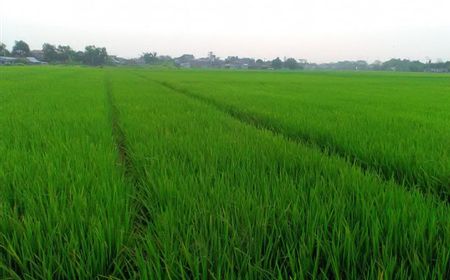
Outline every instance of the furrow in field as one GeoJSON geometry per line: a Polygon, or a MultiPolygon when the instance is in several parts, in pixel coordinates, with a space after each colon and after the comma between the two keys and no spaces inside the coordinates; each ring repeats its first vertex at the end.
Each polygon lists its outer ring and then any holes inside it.
{"type": "Polygon", "coordinates": [[[274,133],[282,135],[288,139],[309,146],[318,148],[324,153],[328,155],[335,155],[341,157],[350,164],[355,165],[359,167],[366,172],[375,173],[377,176],[386,181],[393,180],[398,184],[406,187],[410,189],[417,189],[426,194],[436,195],[444,202],[449,203],[450,197],[444,190],[449,189],[449,186],[439,185],[432,188],[423,186],[420,181],[413,178],[407,178],[400,173],[391,170],[364,160],[354,154],[350,153],[345,149],[337,145],[330,145],[329,139],[325,139],[321,140],[314,137],[307,133],[303,133],[299,131],[291,131],[284,129],[282,125],[277,125],[275,119],[268,118],[253,112],[247,112],[235,106],[226,104],[213,98],[207,97],[184,88],[180,88],[173,84],[166,81],[154,81],[174,91],[196,99],[206,103],[216,108],[245,123],[250,124],[258,128],[268,130],[274,133]]]}
{"type": "Polygon", "coordinates": [[[222,103],[212,98],[210,98],[200,95],[188,90],[179,88],[168,82],[154,81],[174,91],[195,99],[199,100],[212,106],[221,111],[226,113],[242,122],[249,124],[258,128],[268,130],[276,134],[281,135],[290,140],[301,144],[313,147],[318,148],[324,153],[328,155],[336,155],[345,160],[350,164],[355,165],[367,172],[376,173],[377,176],[387,181],[394,179],[399,184],[403,185],[404,181],[400,178],[393,177],[372,166],[368,163],[355,156],[350,155],[343,150],[339,149],[339,147],[331,147],[316,141],[307,134],[303,134],[297,133],[293,134],[286,131],[277,126],[272,125],[273,122],[271,122],[263,117],[256,114],[243,111],[233,106],[222,103]]]}
{"type": "Polygon", "coordinates": [[[120,119],[120,113],[115,101],[112,86],[111,78],[107,75],[105,78],[105,85],[107,104],[108,104],[113,136],[116,146],[118,154],[118,160],[126,179],[133,188],[133,204],[135,211],[133,219],[133,231],[129,241],[128,248],[116,261],[122,268],[122,276],[127,278],[131,277],[135,268],[132,259],[135,254],[136,244],[138,244],[143,237],[143,234],[151,221],[151,216],[147,206],[142,201],[140,192],[146,187],[142,185],[142,181],[136,171],[128,148],[126,136],[121,126],[120,119]]]}
{"type": "Polygon", "coordinates": [[[120,274],[116,261],[125,246],[130,226],[129,190],[114,163],[117,157],[111,136],[104,95],[104,77],[98,69],[60,69],[54,72],[45,68],[21,68],[11,68],[7,78],[19,82],[11,89],[14,94],[8,105],[0,109],[0,219],[0,279],[83,279],[110,278],[120,274]],[[42,74],[34,76],[35,71],[42,74]]]}
{"type": "Polygon", "coordinates": [[[281,135],[249,125],[210,105],[181,94],[174,94],[172,90],[154,82],[140,82],[119,72],[113,81],[117,105],[123,114],[121,119],[138,173],[147,183],[147,193],[142,197],[151,210],[153,220],[147,231],[146,238],[137,246],[136,273],[140,278],[205,279],[256,279],[293,278],[364,279],[391,278],[401,274],[405,278],[427,278],[448,276],[448,207],[415,191],[407,191],[391,182],[387,183],[382,181],[335,156],[327,156],[318,149],[298,144],[281,135]]]}
{"type": "Polygon", "coordinates": [[[132,177],[132,167],[131,163],[126,146],[126,140],[125,135],[122,130],[119,124],[119,112],[116,106],[114,101],[114,97],[112,93],[110,77],[106,77],[105,81],[106,95],[110,116],[112,128],[113,137],[114,137],[118,153],[120,164],[123,166],[125,173],[128,177],[132,177]]]}
{"type": "Polygon", "coordinates": [[[450,119],[448,112],[449,96],[445,94],[449,90],[448,78],[425,75],[418,77],[408,77],[400,75],[377,74],[345,75],[317,73],[291,74],[285,73],[212,73],[202,72],[183,72],[160,75],[154,72],[151,79],[166,81],[177,87],[214,100],[245,112],[265,121],[267,125],[274,126],[286,134],[307,136],[310,141],[327,149],[358,159],[361,164],[368,165],[386,178],[393,178],[411,188],[417,186],[424,192],[436,194],[445,202],[450,195],[450,131],[447,124],[450,119]]]}
{"type": "MultiPolygon", "coordinates": [[[[119,111],[116,105],[111,85],[111,81],[108,76],[105,81],[107,100],[110,112],[110,116],[113,136],[115,140],[119,158],[120,164],[127,179],[136,192],[135,197],[139,197],[139,191],[142,186],[139,177],[136,173],[131,156],[127,147],[127,141],[126,136],[121,126],[120,121],[119,111]]],[[[147,208],[139,202],[139,199],[135,199],[135,205],[138,212],[134,223],[136,232],[139,232],[142,227],[146,227],[146,225],[149,220],[150,214],[146,210],[147,208]]]]}

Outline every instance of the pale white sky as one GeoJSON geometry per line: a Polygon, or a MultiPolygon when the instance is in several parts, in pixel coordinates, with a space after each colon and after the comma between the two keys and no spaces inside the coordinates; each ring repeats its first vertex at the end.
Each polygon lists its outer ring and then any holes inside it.
{"type": "Polygon", "coordinates": [[[250,0],[166,0],[162,1],[146,0],[0,0],[0,20],[2,24],[2,40],[10,49],[16,39],[26,40],[32,49],[40,49],[44,42],[69,45],[76,49],[82,49],[89,44],[106,47],[109,53],[127,57],[137,56],[146,50],[174,56],[189,53],[199,56],[205,56],[209,50],[222,57],[232,55],[271,59],[277,56],[284,57],[304,58],[316,62],[363,59],[371,61],[378,59],[383,60],[394,57],[425,60],[425,58],[450,60],[450,0],[250,0]]]}

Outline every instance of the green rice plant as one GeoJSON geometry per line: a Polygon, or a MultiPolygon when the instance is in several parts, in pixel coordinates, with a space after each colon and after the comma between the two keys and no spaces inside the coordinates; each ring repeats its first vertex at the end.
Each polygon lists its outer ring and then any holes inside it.
{"type": "MultiPolygon", "coordinates": [[[[215,107],[123,70],[109,70],[111,89],[120,116],[119,124],[125,134],[128,152],[133,171],[133,177],[137,178],[135,203],[148,208],[141,212],[141,237],[130,251],[128,269],[135,278],[206,279],[272,279],[276,278],[313,279],[317,278],[340,279],[414,279],[421,278],[444,279],[449,277],[450,266],[450,225],[447,205],[414,189],[407,190],[392,181],[385,180],[352,164],[342,158],[324,153],[319,149],[301,145],[279,134],[247,124],[219,110],[215,107]]],[[[154,77],[149,72],[147,77],[173,79],[178,73],[156,72],[154,77]]]]}
{"type": "Polygon", "coordinates": [[[117,153],[113,140],[104,87],[104,74],[101,70],[72,68],[18,68],[10,67],[7,72],[2,70],[0,81],[0,99],[8,93],[12,94],[0,106],[0,279],[90,279],[120,275],[118,261],[126,248],[131,228],[132,209],[129,203],[130,191],[117,164],[117,153]]]}
{"type": "Polygon", "coordinates": [[[449,206],[435,195],[447,196],[449,167],[448,75],[381,73],[296,73],[152,70],[129,68],[41,67],[0,67],[0,279],[361,279],[448,279],[450,275],[450,235],[449,206]]]}
{"type": "Polygon", "coordinates": [[[388,73],[323,73],[319,72],[294,73],[226,72],[190,71],[192,72],[168,72],[152,73],[146,76],[193,97],[200,98],[207,102],[212,103],[226,111],[231,111],[262,126],[295,140],[319,146],[322,150],[331,152],[378,173],[386,179],[394,178],[399,184],[420,188],[425,192],[434,193],[447,201],[450,196],[450,129],[448,125],[450,118],[450,79],[448,75],[388,73]]]}

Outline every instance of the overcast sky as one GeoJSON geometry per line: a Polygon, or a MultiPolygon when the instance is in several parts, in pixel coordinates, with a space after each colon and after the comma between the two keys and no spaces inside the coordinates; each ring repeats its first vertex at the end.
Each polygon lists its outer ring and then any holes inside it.
{"type": "Polygon", "coordinates": [[[26,40],[32,49],[40,49],[44,42],[69,45],[76,49],[84,49],[85,45],[93,44],[107,48],[109,53],[127,57],[137,56],[146,50],[174,56],[189,53],[199,56],[206,56],[209,50],[222,57],[232,55],[271,59],[277,56],[284,57],[304,58],[316,62],[363,59],[371,61],[378,59],[383,60],[393,57],[424,60],[428,58],[450,60],[450,0],[262,0],[118,0],[0,0],[0,19],[2,26],[1,40],[10,48],[16,39],[26,40]]]}

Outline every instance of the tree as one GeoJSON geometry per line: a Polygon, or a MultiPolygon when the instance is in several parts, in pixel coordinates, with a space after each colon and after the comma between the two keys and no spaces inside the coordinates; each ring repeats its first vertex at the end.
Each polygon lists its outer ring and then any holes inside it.
{"type": "Polygon", "coordinates": [[[44,60],[48,62],[54,62],[58,60],[58,55],[57,50],[55,46],[48,43],[44,43],[46,44],[43,44],[42,48],[44,60]]]}
{"type": "Polygon", "coordinates": [[[107,48],[97,48],[97,47],[93,45],[85,47],[85,51],[83,57],[84,63],[89,65],[94,66],[104,65],[107,61],[108,55],[106,49],[107,48]]]}
{"type": "Polygon", "coordinates": [[[30,53],[30,49],[27,43],[21,40],[19,41],[15,41],[15,44],[12,50],[12,54],[15,56],[24,57],[28,56],[30,53]]]}
{"type": "Polygon", "coordinates": [[[9,56],[10,54],[8,50],[7,49],[5,44],[0,42],[0,56],[9,56]]]}
{"type": "Polygon", "coordinates": [[[225,58],[225,63],[230,64],[235,64],[239,62],[239,57],[237,56],[227,56],[229,57],[225,58]]]}
{"type": "Polygon", "coordinates": [[[145,63],[148,64],[157,64],[159,59],[158,60],[157,53],[155,52],[151,52],[149,53],[143,53],[142,57],[143,57],[145,63]]]}
{"type": "Polygon", "coordinates": [[[58,56],[58,60],[65,63],[71,60],[73,60],[74,54],[75,56],[75,51],[69,46],[65,46],[59,45],[57,49],[58,56]]]}
{"type": "Polygon", "coordinates": [[[371,65],[371,67],[372,69],[377,71],[382,70],[382,68],[383,62],[379,60],[375,60],[371,65]]]}
{"type": "Polygon", "coordinates": [[[81,51],[76,51],[76,52],[74,51],[72,59],[75,62],[80,62],[80,63],[84,61],[84,53],[81,51]]]}
{"type": "Polygon", "coordinates": [[[53,45],[46,43],[43,46],[42,50],[44,55],[44,60],[48,62],[55,62],[66,63],[71,60],[73,60],[76,54],[76,52],[72,50],[70,46],[62,46],[60,45],[57,47],[53,45]]]}
{"type": "Polygon", "coordinates": [[[299,68],[299,65],[297,61],[293,58],[288,58],[285,62],[284,64],[286,68],[291,69],[289,70],[294,70],[299,68]]]}
{"type": "Polygon", "coordinates": [[[281,69],[283,65],[283,63],[279,57],[275,58],[277,59],[272,60],[272,68],[277,69],[281,69]]]}
{"type": "Polygon", "coordinates": [[[384,70],[399,71],[410,71],[417,72],[424,71],[427,65],[424,64],[419,61],[411,61],[404,59],[403,60],[399,59],[392,59],[388,61],[387,61],[382,64],[382,69],[384,70]]]}
{"type": "Polygon", "coordinates": [[[359,60],[355,62],[355,70],[361,70],[365,71],[369,69],[369,65],[366,61],[362,60],[359,60]]]}

